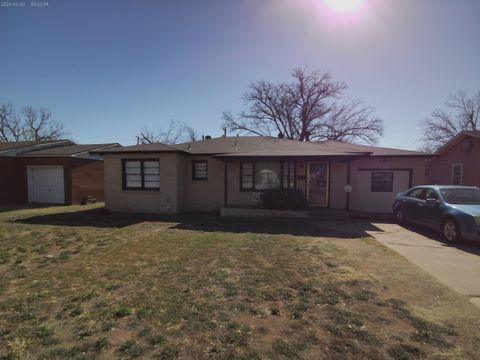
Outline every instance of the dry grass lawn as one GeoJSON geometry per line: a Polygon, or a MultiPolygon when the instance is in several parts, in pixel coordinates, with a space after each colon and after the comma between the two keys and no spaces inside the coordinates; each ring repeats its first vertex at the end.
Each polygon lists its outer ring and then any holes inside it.
{"type": "Polygon", "coordinates": [[[336,238],[330,233],[324,235],[316,223],[305,221],[226,220],[213,216],[158,217],[135,215],[109,214],[98,206],[54,207],[0,212],[0,359],[112,359],[116,358],[199,359],[476,359],[480,353],[480,310],[399,256],[370,239],[336,238]]]}

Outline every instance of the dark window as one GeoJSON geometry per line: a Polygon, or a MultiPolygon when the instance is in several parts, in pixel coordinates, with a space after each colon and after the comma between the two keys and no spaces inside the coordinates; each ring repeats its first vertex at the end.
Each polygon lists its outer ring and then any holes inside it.
{"type": "Polygon", "coordinates": [[[241,175],[240,173],[241,190],[247,190],[262,191],[270,189],[278,189],[282,188],[287,190],[291,190],[295,189],[295,162],[293,161],[288,162],[272,161],[261,161],[257,162],[242,162],[241,165],[241,175]]]}
{"type": "Polygon", "coordinates": [[[480,205],[480,189],[476,188],[445,188],[440,190],[446,202],[452,204],[463,204],[476,205],[480,205]]]}
{"type": "Polygon", "coordinates": [[[192,162],[192,180],[207,180],[208,176],[208,164],[206,160],[195,160],[193,161],[192,162]]]}
{"type": "Polygon", "coordinates": [[[281,184],[281,162],[257,162],[253,164],[255,169],[254,174],[254,186],[255,190],[262,190],[275,189],[280,188],[281,184]]]}
{"type": "Polygon", "coordinates": [[[282,175],[282,181],[283,189],[290,190],[294,190],[295,188],[295,172],[296,174],[295,166],[295,162],[293,161],[289,161],[287,162],[283,162],[282,175]]]}
{"type": "Polygon", "coordinates": [[[374,192],[392,192],[393,190],[393,172],[372,172],[371,177],[371,191],[374,192]]]}
{"type": "Polygon", "coordinates": [[[135,160],[123,160],[123,190],[159,190],[160,186],[159,165],[159,160],[135,160]]]}
{"type": "Polygon", "coordinates": [[[408,192],[406,196],[413,198],[419,199],[423,199],[423,196],[424,188],[415,188],[408,192]]]}
{"type": "Polygon", "coordinates": [[[424,198],[427,199],[433,199],[438,200],[439,198],[437,191],[433,189],[426,189],[425,191],[424,198]]]}
{"type": "Polygon", "coordinates": [[[254,167],[253,162],[245,162],[241,163],[241,189],[244,190],[251,190],[253,189],[254,177],[253,169],[254,167]]]}
{"type": "Polygon", "coordinates": [[[452,184],[455,185],[460,185],[462,184],[463,172],[463,164],[453,164],[452,167],[452,184]]]}

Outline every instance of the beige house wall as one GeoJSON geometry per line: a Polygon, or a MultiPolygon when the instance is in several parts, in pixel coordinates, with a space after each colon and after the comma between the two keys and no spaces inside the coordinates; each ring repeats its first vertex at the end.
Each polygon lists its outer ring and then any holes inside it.
{"type": "MultiPolygon", "coordinates": [[[[104,156],[105,176],[105,190],[106,208],[115,211],[149,212],[158,213],[177,213],[183,211],[204,212],[217,211],[225,205],[224,161],[210,156],[186,156],[175,153],[163,153],[159,154],[108,154],[104,156]],[[148,159],[159,159],[160,165],[160,191],[123,191],[122,186],[122,159],[148,159]],[[192,164],[193,160],[208,160],[208,180],[192,180],[192,164]]],[[[395,193],[408,189],[410,178],[410,168],[412,172],[412,185],[426,184],[425,168],[427,159],[419,157],[397,158],[379,157],[354,160],[351,163],[350,177],[353,190],[350,196],[350,210],[366,212],[390,212],[395,193]],[[394,190],[390,193],[371,193],[371,169],[390,171],[394,171],[394,190]]],[[[227,164],[227,207],[250,207],[259,205],[258,193],[240,190],[240,160],[229,160],[227,164]]],[[[346,209],[347,197],[344,188],[347,183],[348,160],[330,160],[330,176],[329,207],[333,209],[346,209]]],[[[297,189],[306,191],[307,172],[307,160],[297,160],[297,189]]]]}
{"type": "Polygon", "coordinates": [[[227,205],[230,207],[247,207],[256,205],[254,192],[244,191],[240,191],[240,167],[241,161],[233,161],[229,160],[227,166],[227,187],[228,191],[227,200],[227,205]]]}
{"type": "Polygon", "coordinates": [[[351,163],[351,183],[353,190],[350,196],[350,210],[369,213],[390,213],[392,210],[392,206],[396,193],[407,190],[410,186],[410,169],[412,186],[426,184],[426,165],[427,159],[420,157],[388,157],[377,157],[356,160],[351,163]],[[371,173],[374,171],[391,171],[394,173],[393,192],[371,192],[371,173]]]}
{"type": "Polygon", "coordinates": [[[188,211],[201,212],[208,212],[217,211],[224,206],[224,162],[211,156],[192,156],[186,159],[185,184],[186,182],[186,208],[188,211]],[[207,160],[207,180],[193,180],[192,173],[192,163],[196,160],[207,160]]]}
{"type": "Polygon", "coordinates": [[[177,185],[178,183],[177,190],[177,212],[183,211],[187,209],[188,196],[187,189],[187,169],[188,159],[184,156],[178,156],[177,161],[177,172],[178,178],[177,185]]]}
{"type": "Polygon", "coordinates": [[[178,176],[181,174],[180,164],[184,162],[183,156],[176,153],[146,154],[108,154],[104,155],[105,200],[107,209],[114,211],[155,213],[176,213],[180,211],[182,198],[179,193],[182,176],[178,176]],[[160,191],[141,191],[123,190],[122,185],[122,159],[158,159],[160,164],[160,191]]]}
{"type": "Polygon", "coordinates": [[[345,186],[347,183],[347,171],[348,165],[346,160],[334,160],[330,162],[330,183],[329,206],[330,208],[339,209],[346,209],[346,194],[344,190],[345,186]]]}

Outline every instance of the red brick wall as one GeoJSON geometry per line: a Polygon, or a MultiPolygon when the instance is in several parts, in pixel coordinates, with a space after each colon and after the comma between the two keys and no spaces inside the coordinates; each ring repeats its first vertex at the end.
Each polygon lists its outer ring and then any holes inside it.
{"type": "Polygon", "coordinates": [[[447,185],[452,184],[452,165],[458,163],[463,163],[463,178],[462,185],[480,186],[480,139],[472,138],[466,138],[470,139],[472,146],[470,152],[464,152],[463,141],[461,141],[452,147],[440,156],[429,161],[427,165],[427,176],[430,184],[447,185]]]}
{"type": "Polygon", "coordinates": [[[66,204],[81,204],[86,196],[93,196],[99,201],[104,201],[103,161],[63,157],[32,157],[28,158],[24,157],[20,158],[16,157],[9,158],[5,157],[0,157],[0,203],[24,203],[28,202],[28,189],[27,166],[63,166],[64,174],[65,200],[66,204]]]}
{"type": "Polygon", "coordinates": [[[93,196],[99,201],[104,201],[104,168],[103,161],[97,161],[75,158],[72,163],[72,170],[71,174],[72,184],[72,203],[77,204],[82,203],[87,196],[93,196]]]}
{"type": "Polygon", "coordinates": [[[25,202],[25,195],[24,190],[21,183],[19,179],[21,176],[21,169],[20,164],[17,158],[13,157],[0,157],[0,203],[14,203],[25,202]]]}

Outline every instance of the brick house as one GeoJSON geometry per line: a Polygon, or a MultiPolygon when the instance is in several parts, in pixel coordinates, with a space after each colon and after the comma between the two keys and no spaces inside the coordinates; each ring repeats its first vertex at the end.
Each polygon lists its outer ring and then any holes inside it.
{"type": "Polygon", "coordinates": [[[98,156],[90,154],[90,151],[105,149],[117,146],[119,144],[87,144],[79,145],[67,140],[48,141],[4,142],[0,144],[0,166],[1,170],[0,181],[0,203],[46,203],[69,204],[80,204],[89,196],[93,197],[100,201],[104,200],[103,171],[103,160],[98,156]]]}
{"type": "Polygon", "coordinates": [[[445,185],[457,185],[480,186],[480,131],[463,131],[439,149],[436,153],[437,156],[429,161],[427,165],[427,172],[428,182],[432,184],[445,185]]]}
{"type": "Polygon", "coordinates": [[[258,207],[264,193],[273,189],[300,192],[305,196],[309,208],[319,211],[365,214],[391,214],[393,201],[396,193],[406,190],[412,186],[426,183],[425,169],[427,160],[433,155],[414,151],[349,144],[332,141],[314,143],[269,137],[250,136],[211,138],[177,145],[151,144],[112,148],[100,151],[104,158],[105,178],[105,200],[107,209],[118,211],[165,213],[221,211],[225,209],[258,207]]]}

